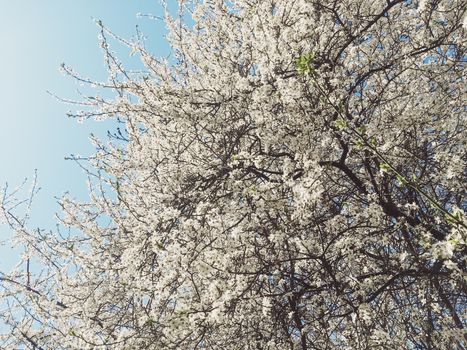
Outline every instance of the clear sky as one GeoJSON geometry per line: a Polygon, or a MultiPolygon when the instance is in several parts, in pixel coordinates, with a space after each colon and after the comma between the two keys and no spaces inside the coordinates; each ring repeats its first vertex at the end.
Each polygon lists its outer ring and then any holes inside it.
{"type": "MultiPolygon", "coordinates": [[[[66,118],[66,112],[79,107],[60,103],[46,93],[47,89],[64,98],[80,98],[77,91],[85,89],[71,79],[59,74],[59,67],[62,61],[83,75],[101,80],[106,78],[103,56],[97,38],[99,30],[93,19],[101,19],[106,26],[123,37],[130,38],[136,34],[135,28],[137,24],[148,39],[147,45],[157,56],[165,56],[170,52],[164,38],[165,31],[163,23],[143,17],[138,19],[137,13],[160,15],[163,11],[157,0],[18,0],[12,1],[0,0],[0,188],[7,182],[11,186],[19,185],[25,177],[32,178],[36,168],[41,189],[34,202],[30,226],[54,229],[54,213],[59,210],[55,197],[60,197],[67,191],[77,198],[86,199],[86,177],[75,163],[63,159],[70,154],[90,155],[93,151],[88,139],[89,133],[103,135],[113,126],[111,122],[101,122],[89,121],[79,125],[76,120],[66,118]]],[[[0,271],[16,259],[13,252],[7,253],[7,247],[0,248],[0,271]]],[[[130,59],[128,50],[118,48],[119,58],[125,63],[130,59]]],[[[7,230],[0,228],[0,241],[9,235],[7,230]]]]}

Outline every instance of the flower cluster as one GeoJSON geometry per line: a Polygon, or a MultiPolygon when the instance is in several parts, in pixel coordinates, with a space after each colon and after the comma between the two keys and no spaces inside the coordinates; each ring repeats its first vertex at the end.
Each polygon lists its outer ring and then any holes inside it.
{"type": "Polygon", "coordinates": [[[465,69],[467,42],[465,1],[343,0],[197,0],[180,2],[179,18],[165,14],[175,61],[170,63],[147,52],[142,44],[132,43],[130,48],[141,57],[147,69],[139,75],[129,75],[103,44],[111,76],[109,84],[119,94],[116,100],[93,99],[96,117],[118,117],[125,127],[108,140],[94,140],[97,150],[88,167],[98,181],[91,184],[91,203],[80,203],[64,198],[62,222],[74,229],[69,235],[35,233],[17,225],[18,236],[45,268],[38,275],[15,272],[4,285],[4,295],[15,298],[4,318],[13,328],[5,341],[13,347],[23,345],[37,349],[349,349],[464,349],[467,339],[465,316],[467,301],[465,271],[467,257],[465,207],[466,76],[465,69]]]}

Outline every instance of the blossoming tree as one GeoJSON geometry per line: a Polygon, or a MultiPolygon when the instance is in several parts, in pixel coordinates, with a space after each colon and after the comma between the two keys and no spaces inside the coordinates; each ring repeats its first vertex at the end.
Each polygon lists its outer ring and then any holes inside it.
{"type": "Polygon", "coordinates": [[[440,349],[467,349],[466,209],[466,55],[467,33],[465,0],[206,0],[180,3],[179,18],[165,14],[174,57],[170,63],[149,53],[140,41],[125,43],[142,58],[146,71],[132,75],[111,53],[107,39],[112,33],[102,26],[102,42],[109,69],[109,81],[99,85],[116,91],[116,99],[91,98],[95,110],[83,112],[80,117],[118,118],[124,127],[107,140],[95,140],[96,152],[87,165],[91,181],[91,203],[78,203],[64,197],[61,222],[74,230],[51,234],[28,229],[4,201],[3,216],[16,231],[16,239],[27,248],[23,264],[12,273],[1,275],[3,294],[9,302],[2,319],[12,327],[4,346],[37,349],[440,349]],[[40,273],[28,268],[30,261],[40,261],[40,273]]]}

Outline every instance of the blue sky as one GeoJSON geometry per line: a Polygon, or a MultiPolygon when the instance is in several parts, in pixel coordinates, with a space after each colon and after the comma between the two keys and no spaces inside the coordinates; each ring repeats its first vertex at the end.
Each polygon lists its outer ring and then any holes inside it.
{"type": "MultiPolygon", "coordinates": [[[[160,15],[163,11],[157,0],[18,0],[2,2],[0,15],[0,188],[7,182],[12,187],[19,185],[27,177],[31,179],[36,168],[41,189],[34,202],[30,226],[48,229],[54,229],[54,214],[59,211],[55,197],[60,197],[67,191],[79,199],[87,199],[86,176],[75,163],[63,159],[70,154],[90,155],[93,151],[88,138],[90,133],[103,135],[114,126],[111,122],[86,121],[83,125],[65,116],[68,110],[77,110],[77,106],[62,104],[47,94],[48,90],[64,98],[79,99],[78,90],[90,92],[69,78],[59,74],[60,63],[64,62],[86,77],[105,80],[106,76],[103,57],[97,38],[99,30],[93,19],[99,19],[114,32],[126,38],[134,37],[136,24],[147,38],[147,46],[158,56],[166,56],[170,52],[164,38],[164,24],[144,17],[138,18],[137,13],[160,15]]],[[[1,248],[0,271],[15,261],[15,253],[7,253],[6,246],[1,248]]],[[[119,57],[125,63],[130,61],[128,50],[116,47],[119,57]]],[[[0,241],[8,237],[8,230],[0,227],[0,241]]]]}

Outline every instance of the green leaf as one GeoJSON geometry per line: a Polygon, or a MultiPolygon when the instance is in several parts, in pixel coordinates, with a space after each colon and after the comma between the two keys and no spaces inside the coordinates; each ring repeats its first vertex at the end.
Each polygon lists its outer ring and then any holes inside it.
{"type": "Polygon", "coordinates": [[[445,214],[445,218],[449,225],[455,225],[461,222],[461,214],[458,212],[450,214],[445,214]]]}
{"type": "Polygon", "coordinates": [[[365,145],[365,144],[361,139],[357,139],[356,144],[356,145],[359,149],[363,149],[365,145]]]}
{"type": "Polygon", "coordinates": [[[396,177],[398,181],[402,184],[406,184],[407,182],[407,180],[402,175],[398,174],[397,173],[396,177]]]}
{"type": "Polygon", "coordinates": [[[313,63],[315,57],[314,53],[307,53],[309,54],[304,54],[300,56],[296,59],[296,68],[299,74],[306,75],[312,74],[314,72],[313,63]]]}
{"type": "Polygon", "coordinates": [[[385,172],[389,172],[390,168],[390,166],[386,163],[381,163],[379,166],[380,171],[385,172]]]}
{"type": "Polygon", "coordinates": [[[336,127],[341,130],[343,130],[347,128],[348,126],[347,121],[341,118],[340,118],[335,121],[335,123],[336,127]]]}
{"type": "Polygon", "coordinates": [[[357,132],[362,135],[364,135],[366,132],[366,128],[365,126],[361,126],[357,128],[357,132]]]}
{"type": "Polygon", "coordinates": [[[450,216],[451,215],[445,214],[445,218],[448,224],[453,225],[455,224],[455,220],[450,216]]]}

